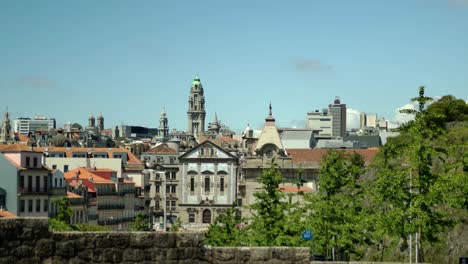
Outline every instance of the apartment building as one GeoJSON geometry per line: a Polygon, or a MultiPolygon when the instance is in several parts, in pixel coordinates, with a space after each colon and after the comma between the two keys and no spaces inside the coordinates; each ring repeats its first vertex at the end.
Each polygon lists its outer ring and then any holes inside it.
{"type": "MultiPolygon", "coordinates": [[[[60,199],[64,194],[64,186],[52,186],[53,171],[43,163],[42,156],[42,152],[24,145],[16,144],[10,145],[0,145],[0,184],[0,206],[17,215],[23,217],[48,217],[53,199],[60,199]]],[[[60,174],[55,174],[56,179],[60,178],[60,174]]]]}

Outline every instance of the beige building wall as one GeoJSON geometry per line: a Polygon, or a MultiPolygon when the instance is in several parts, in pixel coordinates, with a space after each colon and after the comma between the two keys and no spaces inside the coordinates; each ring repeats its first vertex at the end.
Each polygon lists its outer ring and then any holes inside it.
{"type": "Polygon", "coordinates": [[[90,168],[92,167],[101,168],[108,168],[113,170],[117,172],[117,176],[118,178],[122,177],[122,162],[120,158],[64,158],[56,157],[58,158],[50,157],[45,157],[45,162],[47,166],[53,169],[55,164],[57,170],[58,169],[65,173],[65,172],[82,167],[90,168]]]}

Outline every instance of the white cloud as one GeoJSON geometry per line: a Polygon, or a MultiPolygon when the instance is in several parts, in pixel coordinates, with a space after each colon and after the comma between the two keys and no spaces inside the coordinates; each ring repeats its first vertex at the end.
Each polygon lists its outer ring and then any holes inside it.
{"type": "MultiPolygon", "coordinates": [[[[417,111],[419,110],[419,106],[418,102],[411,102],[407,104],[396,109],[395,110],[395,115],[393,121],[394,123],[403,124],[409,121],[414,120],[414,115],[411,114],[401,113],[400,110],[407,109],[415,110],[417,111]]],[[[432,101],[428,101],[426,105],[426,107],[433,103],[434,102],[438,101],[441,97],[442,96],[434,96],[432,101]]]]}
{"type": "Polygon", "coordinates": [[[346,120],[346,124],[347,130],[349,130],[355,128],[360,128],[360,113],[362,113],[358,110],[350,108],[347,108],[346,111],[347,115],[346,120]]]}
{"type": "Polygon", "coordinates": [[[407,104],[396,109],[395,111],[394,122],[398,122],[396,123],[402,124],[406,123],[412,120],[414,120],[414,115],[405,113],[402,113],[399,111],[408,109],[411,110],[417,110],[417,103],[413,102],[408,104],[407,104]]]}
{"type": "Polygon", "coordinates": [[[311,72],[324,71],[328,71],[333,69],[331,65],[326,64],[323,62],[319,60],[306,58],[297,58],[292,60],[293,65],[295,69],[301,72],[311,72]]]}
{"type": "Polygon", "coordinates": [[[46,77],[36,76],[22,76],[18,79],[21,84],[22,84],[32,88],[43,89],[52,89],[56,87],[56,82],[46,77]]]}

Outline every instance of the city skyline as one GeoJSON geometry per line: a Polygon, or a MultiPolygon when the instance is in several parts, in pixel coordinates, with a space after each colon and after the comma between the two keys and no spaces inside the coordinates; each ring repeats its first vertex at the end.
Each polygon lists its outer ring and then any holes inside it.
{"type": "Polygon", "coordinates": [[[86,126],[89,114],[104,114],[106,128],[122,124],[158,127],[161,108],[166,107],[170,128],[186,129],[189,90],[195,74],[199,74],[205,90],[207,124],[213,120],[215,111],[224,124],[237,131],[242,130],[249,124],[254,128],[261,128],[270,102],[279,127],[298,127],[304,122],[307,112],[326,108],[338,95],[348,109],[372,113],[393,121],[397,108],[409,103],[420,85],[427,86],[427,94],[434,97],[449,94],[467,100],[467,87],[468,35],[464,25],[468,24],[468,3],[460,0],[419,0],[376,3],[368,1],[313,3],[302,1],[289,4],[268,1],[225,3],[206,1],[199,3],[133,3],[119,0],[110,6],[103,2],[82,1],[78,3],[53,1],[35,2],[4,2],[0,11],[0,31],[4,40],[0,44],[0,88],[2,95],[0,106],[3,111],[8,105],[12,119],[41,115],[56,118],[59,126],[71,121],[86,126]]]}

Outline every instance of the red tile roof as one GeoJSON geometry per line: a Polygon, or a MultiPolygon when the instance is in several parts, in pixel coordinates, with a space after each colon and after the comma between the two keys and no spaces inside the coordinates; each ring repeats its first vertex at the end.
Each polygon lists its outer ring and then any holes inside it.
{"type": "Polygon", "coordinates": [[[166,154],[175,154],[177,153],[176,150],[175,150],[171,148],[166,144],[161,144],[147,151],[149,153],[166,154]]]}
{"type": "Polygon", "coordinates": [[[1,212],[0,210],[0,218],[15,218],[18,217],[14,214],[8,211],[6,211],[2,210],[1,212]]]}
{"type": "Polygon", "coordinates": [[[28,137],[20,133],[16,133],[17,136],[20,142],[32,142],[31,138],[28,137]]]}
{"type": "MultiPolygon", "coordinates": [[[[132,153],[127,149],[125,148],[96,148],[76,147],[48,147],[48,152],[64,152],[66,156],[66,157],[71,158],[73,152],[83,152],[88,153],[86,152],[98,153],[102,152],[107,153],[107,154],[109,158],[113,158],[113,154],[116,153],[127,153],[128,159],[127,163],[130,164],[142,164],[140,160],[132,153]]],[[[41,152],[43,152],[45,148],[41,147],[38,147],[34,149],[36,149],[41,152]]]]}
{"type": "MultiPolygon", "coordinates": [[[[320,163],[322,157],[331,149],[286,149],[287,153],[291,155],[293,163],[297,164],[300,163],[320,163]]],[[[374,159],[377,154],[379,150],[378,148],[369,148],[367,149],[339,149],[336,151],[342,151],[348,154],[356,153],[362,156],[366,164],[368,164],[374,159]]]]}
{"type": "Polygon", "coordinates": [[[0,152],[43,152],[41,148],[34,147],[25,145],[26,144],[1,144],[0,147],[0,152]]]}
{"type": "Polygon", "coordinates": [[[76,186],[80,184],[77,181],[81,180],[82,184],[88,187],[88,192],[96,192],[95,184],[114,184],[114,182],[110,181],[90,172],[87,168],[76,168],[78,169],[71,170],[65,173],[64,176],[65,180],[69,183],[70,186],[76,186]],[[78,171],[80,173],[77,175],[78,171]]]}
{"type": "Polygon", "coordinates": [[[136,184],[134,182],[130,180],[124,179],[124,183],[127,184],[136,184]]]}
{"type": "Polygon", "coordinates": [[[83,198],[83,197],[79,195],[72,192],[68,192],[67,190],[67,193],[66,198],[71,199],[78,199],[83,198]]]}
{"type": "Polygon", "coordinates": [[[313,190],[312,188],[308,187],[302,187],[298,188],[297,186],[283,186],[278,189],[282,192],[288,193],[305,192],[312,192],[313,190]]]}

